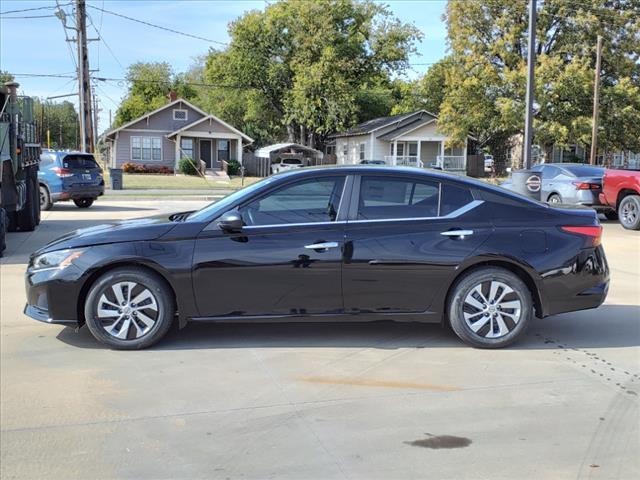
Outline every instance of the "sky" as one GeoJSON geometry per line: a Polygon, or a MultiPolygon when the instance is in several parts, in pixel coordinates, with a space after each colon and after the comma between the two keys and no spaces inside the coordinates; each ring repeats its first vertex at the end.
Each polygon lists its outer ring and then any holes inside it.
{"type": "MultiPolygon", "coordinates": [[[[124,78],[127,66],[138,61],[167,61],[176,73],[186,71],[194,62],[195,57],[206,53],[210,47],[223,47],[218,44],[179,35],[130,21],[99,10],[104,9],[141,20],[219,42],[228,42],[227,24],[249,10],[264,9],[268,2],[252,0],[87,0],[88,24],[88,37],[102,40],[89,42],[90,68],[95,76],[119,79],[124,78]]],[[[23,93],[30,96],[49,97],[77,92],[77,81],[70,78],[29,77],[19,74],[52,74],[75,75],[75,43],[65,42],[65,32],[61,20],[53,16],[54,8],[11,13],[11,11],[56,6],[56,0],[0,0],[0,57],[0,69],[14,73],[23,93]],[[10,18],[10,17],[42,17],[44,18],[10,18]]],[[[429,65],[444,57],[446,50],[446,27],[442,19],[447,0],[390,0],[383,3],[403,22],[412,23],[423,32],[424,38],[417,46],[418,54],[411,57],[412,69],[406,74],[410,78],[415,78],[425,72],[429,65]]],[[[100,112],[100,133],[109,126],[109,111],[114,115],[120,101],[126,94],[127,84],[121,81],[97,82],[97,94],[100,112]]],[[[68,14],[72,15],[72,0],[57,0],[68,14]]],[[[77,105],[77,96],[65,98],[77,105]]],[[[75,33],[69,29],[67,36],[72,39],[75,33]]],[[[71,26],[72,18],[66,23],[71,26]]]]}

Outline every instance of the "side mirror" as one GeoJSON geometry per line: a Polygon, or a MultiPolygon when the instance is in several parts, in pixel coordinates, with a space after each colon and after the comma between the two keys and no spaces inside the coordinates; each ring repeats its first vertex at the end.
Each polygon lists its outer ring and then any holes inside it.
{"type": "Polygon", "coordinates": [[[238,211],[229,211],[222,215],[218,221],[218,225],[223,231],[231,233],[232,232],[240,232],[242,229],[244,223],[240,214],[238,211]]]}

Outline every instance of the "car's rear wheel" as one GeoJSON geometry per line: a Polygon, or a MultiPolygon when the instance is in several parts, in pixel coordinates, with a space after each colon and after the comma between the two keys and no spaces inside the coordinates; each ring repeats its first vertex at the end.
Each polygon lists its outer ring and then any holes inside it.
{"type": "Polygon", "coordinates": [[[487,267],[471,271],[455,283],[449,299],[447,316],[454,331],[465,343],[478,348],[498,348],[508,346],[517,340],[526,329],[533,314],[533,306],[530,292],[525,283],[515,274],[505,269],[496,267],[487,267]]]}
{"type": "Polygon", "coordinates": [[[620,222],[625,229],[636,230],[640,230],[640,196],[636,195],[628,195],[622,199],[619,205],[618,214],[620,222]]]}
{"type": "Polygon", "coordinates": [[[73,200],[75,204],[78,208],[89,208],[93,204],[94,200],[93,198],[81,198],[79,199],[75,199],[73,200]]]}
{"type": "Polygon", "coordinates": [[[48,188],[44,185],[41,184],[39,187],[40,205],[42,210],[48,211],[52,208],[53,204],[48,188]]]}
{"type": "Polygon", "coordinates": [[[165,336],[171,325],[176,311],[174,298],[171,291],[162,278],[144,269],[136,268],[121,268],[107,272],[97,279],[90,289],[84,305],[85,321],[90,331],[97,340],[116,349],[141,349],[151,346],[165,336]]]}
{"type": "Polygon", "coordinates": [[[553,204],[560,204],[562,201],[561,197],[557,194],[551,194],[548,199],[548,203],[553,204]]]}

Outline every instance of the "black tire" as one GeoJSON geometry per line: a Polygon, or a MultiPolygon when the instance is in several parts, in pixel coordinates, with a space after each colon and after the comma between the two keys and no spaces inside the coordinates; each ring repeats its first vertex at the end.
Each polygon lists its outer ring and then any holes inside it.
{"type": "MultiPolygon", "coordinates": [[[[27,187],[26,197],[27,203],[22,210],[17,212],[17,226],[20,231],[33,231],[37,224],[37,220],[36,209],[33,204],[34,202],[35,183],[33,179],[29,178],[26,183],[27,187]]],[[[39,207],[39,198],[36,202],[39,207]]]]}
{"type": "Polygon", "coordinates": [[[39,190],[40,204],[41,210],[48,211],[53,207],[53,203],[50,193],[48,189],[45,185],[41,184],[39,186],[39,190]]]}
{"type": "Polygon", "coordinates": [[[478,348],[500,348],[513,344],[524,333],[533,315],[533,305],[530,291],[524,282],[515,274],[505,269],[497,267],[485,267],[470,271],[457,281],[453,287],[449,296],[447,314],[452,328],[459,338],[469,345],[478,348]],[[507,289],[499,285],[493,294],[495,298],[501,298],[498,303],[490,304],[491,290],[498,284],[507,286],[513,291],[506,293],[507,289]],[[481,309],[471,304],[486,305],[481,309]],[[481,297],[475,292],[479,285],[481,297]],[[519,301],[519,308],[512,307],[519,301]]]}
{"type": "Polygon", "coordinates": [[[100,342],[114,349],[133,350],[146,348],[154,344],[166,335],[172,324],[176,310],[173,294],[162,278],[148,270],[134,267],[126,267],[112,270],[99,277],[92,285],[85,300],[84,311],[86,324],[94,337],[100,342]],[[155,305],[140,301],[140,305],[132,307],[132,300],[141,296],[146,291],[150,292],[155,305]],[[119,301],[115,291],[120,291],[121,296],[128,295],[130,301],[125,305],[120,305],[121,313],[112,306],[119,301]],[[99,314],[100,306],[105,310],[114,311],[114,315],[99,314]],[[128,281],[137,284],[129,292],[128,281]],[[148,320],[153,320],[152,324],[147,324],[148,320]]]}
{"type": "Polygon", "coordinates": [[[6,248],[6,241],[7,223],[8,219],[4,208],[0,208],[0,256],[1,258],[3,253],[6,248]]]}
{"type": "Polygon", "coordinates": [[[75,199],[73,200],[75,204],[78,208],[89,208],[93,204],[94,200],[93,198],[82,198],[80,199],[75,199]]]}
{"type": "Polygon", "coordinates": [[[32,192],[32,201],[31,203],[33,207],[36,221],[36,225],[39,225],[41,221],[41,210],[39,194],[39,189],[37,188],[38,184],[36,180],[34,180],[34,188],[32,192]]]}
{"type": "Polygon", "coordinates": [[[547,202],[551,204],[558,204],[562,203],[562,198],[557,194],[551,194],[548,198],[547,202]]]}
{"type": "Polygon", "coordinates": [[[7,232],[16,232],[18,229],[17,216],[17,212],[13,211],[8,212],[6,211],[6,224],[7,232]]]}
{"type": "Polygon", "coordinates": [[[621,224],[625,229],[634,230],[640,230],[640,196],[636,195],[628,195],[623,198],[618,207],[618,216],[621,224]]]}

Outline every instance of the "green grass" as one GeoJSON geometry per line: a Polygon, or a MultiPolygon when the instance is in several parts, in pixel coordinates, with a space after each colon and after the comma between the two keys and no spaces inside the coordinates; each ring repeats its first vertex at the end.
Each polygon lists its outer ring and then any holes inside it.
{"type": "MultiPolygon", "coordinates": [[[[182,190],[234,189],[238,189],[242,186],[240,177],[233,177],[228,181],[204,179],[202,177],[181,175],[137,174],[123,174],[123,186],[124,190],[133,189],[139,190],[152,189],[182,190]]],[[[261,179],[257,177],[245,177],[244,182],[245,187],[246,186],[261,179]]]]}

